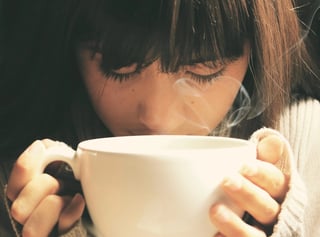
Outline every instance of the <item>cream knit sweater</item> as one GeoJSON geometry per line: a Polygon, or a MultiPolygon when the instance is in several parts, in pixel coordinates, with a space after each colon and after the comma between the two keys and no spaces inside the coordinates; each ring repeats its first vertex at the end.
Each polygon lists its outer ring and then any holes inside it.
{"type": "Polygon", "coordinates": [[[252,140],[257,140],[268,134],[277,134],[285,139],[286,147],[286,156],[276,165],[284,172],[290,174],[290,188],[285,200],[282,204],[278,222],[275,226],[272,237],[320,237],[320,186],[318,182],[320,174],[320,103],[315,100],[303,100],[289,107],[283,114],[280,120],[279,129],[280,133],[274,130],[268,129],[262,129],[253,134],[252,140]]]}
{"type": "MultiPolygon", "coordinates": [[[[291,170],[297,170],[306,188],[307,202],[306,206],[304,207],[304,214],[297,210],[301,208],[299,202],[295,203],[294,200],[298,200],[302,197],[299,188],[290,190],[288,199],[293,199],[292,203],[288,200],[287,200],[289,204],[280,216],[280,221],[288,226],[288,229],[281,230],[274,236],[295,236],[316,237],[320,237],[320,187],[319,183],[320,175],[320,103],[315,100],[305,100],[307,101],[302,101],[292,106],[284,113],[280,123],[279,131],[286,137],[292,149],[293,156],[291,160],[293,169],[291,170]],[[291,232],[300,225],[303,227],[303,232],[299,233],[291,232]],[[302,223],[299,222],[301,218],[302,223]]],[[[295,185],[293,180],[290,185],[295,185]]]]}

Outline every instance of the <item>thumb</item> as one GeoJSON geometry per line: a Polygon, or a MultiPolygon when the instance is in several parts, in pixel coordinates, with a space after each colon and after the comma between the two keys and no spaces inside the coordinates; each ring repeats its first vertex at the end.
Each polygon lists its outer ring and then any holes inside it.
{"type": "Polygon", "coordinates": [[[274,164],[280,159],[283,154],[284,150],[284,143],[280,137],[276,135],[270,135],[261,139],[258,143],[257,147],[257,151],[258,159],[264,161],[274,164]]]}

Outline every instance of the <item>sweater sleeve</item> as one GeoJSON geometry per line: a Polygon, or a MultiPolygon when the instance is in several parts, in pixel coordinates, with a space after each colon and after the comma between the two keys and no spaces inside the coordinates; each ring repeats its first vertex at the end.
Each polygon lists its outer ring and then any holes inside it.
{"type": "Polygon", "coordinates": [[[282,117],[279,128],[281,132],[288,140],[292,148],[294,157],[293,161],[306,187],[306,193],[308,197],[308,200],[303,217],[304,236],[311,237],[320,237],[320,187],[319,183],[320,169],[320,103],[316,100],[309,99],[301,101],[289,107],[282,117]]]}
{"type": "Polygon", "coordinates": [[[294,163],[294,156],[290,144],[284,136],[275,130],[266,128],[262,128],[253,134],[251,140],[257,143],[260,140],[266,136],[271,135],[277,135],[284,141],[285,147],[282,159],[277,162],[276,166],[284,173],[290,177],[289,186],[289,190],[287,193],[284,201],[281,205],[281,210],[278,217],[278,220],[274,227],[272,237],[277,237],[304,236],[304,227],[303,220],[304,212],[306,205],[307,201],[305,187],[298,173],[294,163]]]}

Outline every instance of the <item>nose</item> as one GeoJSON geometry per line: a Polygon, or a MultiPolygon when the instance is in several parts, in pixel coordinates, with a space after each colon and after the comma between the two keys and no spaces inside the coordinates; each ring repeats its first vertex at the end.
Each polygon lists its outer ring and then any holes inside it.
{"type": "Polygon", "coordinates": [[[182,111],[181,104],[177,95],[173,87],[174,79],[169,77],[172,75],[165,73],[161,73],[157,73],[149,74],[149,77],[144,79],[144,90],[140,98],[137,109],[139,122],[144,126],[149,133],[156,134],[174,134],[177,130],[182,121],[180,112],[182,111]]]}

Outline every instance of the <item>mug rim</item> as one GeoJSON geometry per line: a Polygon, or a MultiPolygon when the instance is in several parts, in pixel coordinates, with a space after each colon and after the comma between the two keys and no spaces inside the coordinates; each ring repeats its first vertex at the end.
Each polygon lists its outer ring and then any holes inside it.
{"type": "MultiPolygon", "coordinates": [[[[85,140],[79,143],[77,149],[84,151],[107,153],[115,153],[140,154],[148,154],[156,152],[160,152],[164,150],[154,147],[148,153],[148,149],[141,152],[139,152],[137,148],[135,151],[125,148],[127,147],[118,148],[114,146],[110,146],[110,144],[130,142],[131,140],[135,142],[143,140],[143,139],[150,143],[155,143],[158,139],[162,139],[167,140],[167,142],[173,141],[177,139],[183,139],[180,141],[191,141],[194,139],[199,139],[203,141],[212,142],[218,142],[224,146],[215,147],[215,149],[228,149],[232,148],[236,149],[255,146],[255,144],[251,141],[239,138],[228,137],[220,136],[212,136],[190,135],[166,135],[158,134],[156,135],[142,135],[126,136],[108,137],[104,137],[85,140]],[[237,146],[225,145],[223,143],[224,141],[233,142],[233,144],[237,144],[237,146]],[[105,143],[107,142],[112,142],[109,144],[105,143]],[[105,148],[108,147],[108,149],[105,148]]],[[[187,150],[189,152],[195,151],[196,152],[203,150],[207,152],[209,149],[213,149],[213,147],[207,146],[206,147],[198,148],[187,150]]],[[[180,148],[174,148],[169,152],[177,152],[186,151],[186,146],[181,146],[180,144],[180,148]]]]}

